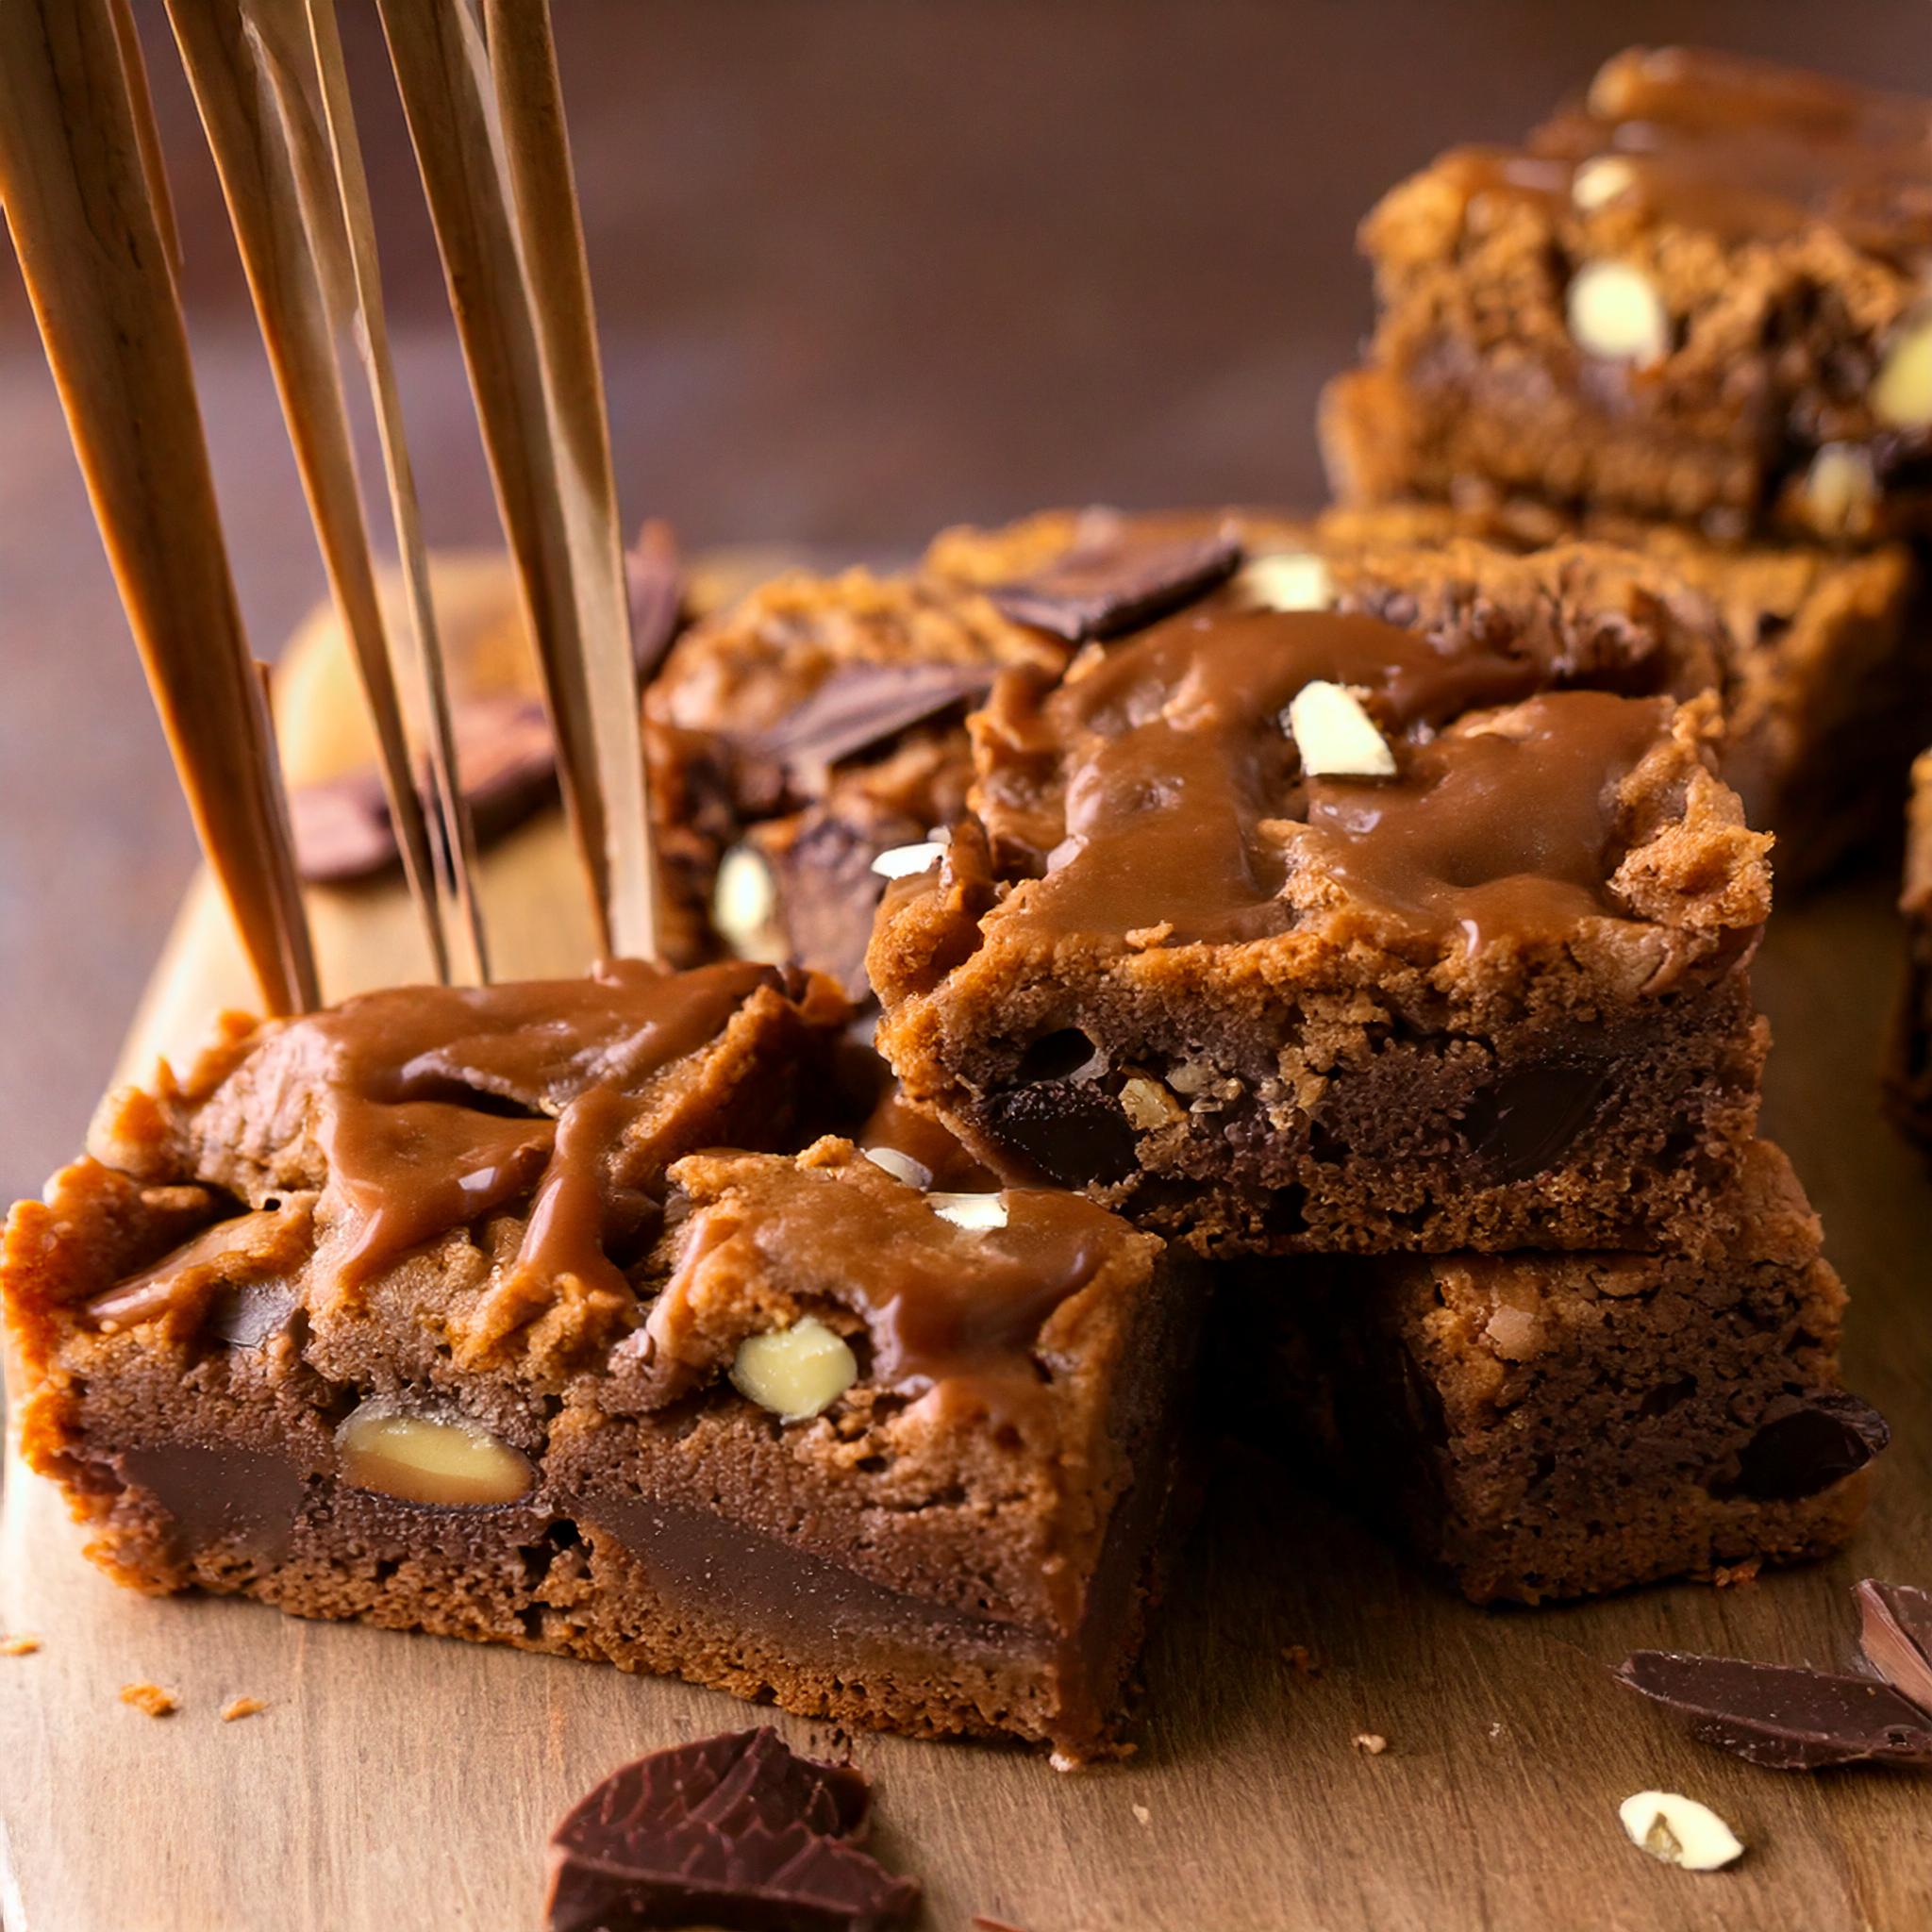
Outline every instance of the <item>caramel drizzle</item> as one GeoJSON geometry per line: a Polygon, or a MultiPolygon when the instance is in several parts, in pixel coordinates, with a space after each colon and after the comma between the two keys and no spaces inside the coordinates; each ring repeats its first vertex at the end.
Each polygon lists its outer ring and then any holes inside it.
{"type": "Polygon", "coordinates": [[[622,548],[603,426],[601,375],[591,359],[588,284],[581,279],[581,241],[557,101],[545,0],[528,0],[503,17],[498,85],[514,114],[514,178],[479,30],[465,0],[380,0],[380,13],[429,207],[503,520],[542,668],[566,807],[589,882],[602,950],[649,958],[656,953],[655,912],[622,548]],[[548,288],[533,275],[533,260],[565,284],[548,288]]]}
{"type": "Polygon", "coordinates": [[[421,913],[436,976],[450,977],[449,953],[441,921],[428,828],[415,780],[354,461],[352,437],[332,338],[331,312],[347,298],[341,209],[321,185],[331,180],[316,74],[301,0],[169,0],[169,14],[221,179],[344,637],[360,676],[377,741],[382,782],[410,890],[421,913]]]}
{"type": "Polygon", "coordinates": [[[179,301],[137,93],[110,0],[22,0],[0,8],[0,195],[106,547],[205,853],[227,901],[266,1005],[279,1014],[315,1006],[319,997],[313,955],[284,814],[274,738],[242,629],[220,524],[179,301]]]}

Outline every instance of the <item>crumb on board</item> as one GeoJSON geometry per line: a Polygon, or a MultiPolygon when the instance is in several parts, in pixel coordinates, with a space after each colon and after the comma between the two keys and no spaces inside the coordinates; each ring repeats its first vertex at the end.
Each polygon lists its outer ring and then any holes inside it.
{"type": "Polygon", "coordinates": [[[1757,1580],[1762,1559],[1754,1557],[1733,1564],[1715,1566],[1711,1578],[1714,1587],[1722,1590],[1750,1585],[1757,1580]]]}
{"type": "Polygon", "coordinates": [[[984,1914],[975,1913],[970,1923],[974,1932],[1023,1932],[1023,1929],[1007,1921],[984,1914]]]}
{"type": "Polygon", "coordinates": [[[1151,1809],[1142,1804],[1136,1803],[1131,1806],[1132,1813],[1138,1823],[1143,1826],[1151,1825],[1151,1809]]]}
{"type": "Polygon", "coordinates": [[[177,1710],[178,1701],[175,1694],[158,1685],[144,1680],[124,1684],[119,1692],[121,1701],[155,1718],[164,1717],[177,1710]]]}
{"type": "Polygon", "coordinates": [[[18,1634],[0,1638],[0,1656],[14,1657],[30,1655],[42,1649],[42,1640],[36,1636],[25,1634],[18,1634]]]}
{"type": "Polygon", "coordinates": [[[267,1708],[266,1701],[258,1697],[244,1695],[236,1697],[222,1707],[219,1715],[224,1723],[230,1723],[260,1712],[267,1708]]]}
{"type": "Polygon", "coordinates": [[[1282,1657],[1298,1674],[1307,1677],[1320,1676],[1322,1667],[1306,1644],[1295,1643],[1284,1647],[1281,1653],[1282,1657]]]}
{"type": "Polygon", "coordinates": [[[1364,1732],[1356,1735],[1352,1741],[1356,1748],[1370,1756],[1379,1756],[1388,1750],[1388,1741],[1384,1736],[1375,1733],[1364,1732]]]}

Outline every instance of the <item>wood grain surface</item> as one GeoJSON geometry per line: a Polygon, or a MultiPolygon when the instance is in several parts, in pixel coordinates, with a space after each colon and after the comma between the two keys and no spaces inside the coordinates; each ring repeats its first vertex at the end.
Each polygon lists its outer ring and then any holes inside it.
{"type": "MultiPolygon", "coordinates": [[[[881,1856],[926,1880],[929,1927],[966,1932],[978,1912],[1031,1932],[1909,1932],[1932,1923],[1932,1777],[1853,1772],[1809,1778],[1753,1769],[1692,1741],[1608,1681],[1605,1669],[1635,1646],[1671,1646],[1830,1664],[1844,1657],[1855,1624],[1847,1589],[1863,1573],[1932,1583],[1932,1301],[1924,1261],[1932,1192],[1921,1165],[1878,1119],[1874,1071],[1899,954],[1887,880],[1874,878],[1775,915],[1757,982],[1777,1031],[1766,1112],[1825,1217],[1832,1254],[1855,1291],[1849,1370],[1897,1430],[1870,1524],[1845,1557],[1724,1591],[1690,1585],[1540,1612],[1471,1609],[1265,1456],[1224,1444],[1214,1457],[1208,1512],[1146,1657],[1141,1752],[1127,1763],[1063,1776],[1021,1751],[858,1737],[853,1749],[879,1784],[881,1856]],[[1615,1815],[1621,1798],[1649,1786],[1685,1790],[1718,1808],[1750,1847],[1735,1869],[1700,1876],[1659,1866],[1627,1844],[1615,1815]],[[1282,1653],[1305,1644],[1320,1670],[1305,1675],[1282,1653]],[[1363,1731],[1389,1740],[1379,1757],[1353,1747],[1363,1731]]],[[[513,1932],[538,1924],[546,1831],[570,1802],[616,1763],[671,1740],[744,1724],[760,1715],[721,1695],[577,1664],[352,1626],[303,1624],[237,1602],[141,1599],[92,1571],[50,1488],[10,1470],[0,1538],[0,1628],[40,1636],[38,1653],[0,1660],[0,1912],[9,1932],[513,1932]],[[120,1686],[145,1678],[177,1692],[180,1710],[158,1721],[119,1702],[120,1686]],[[262,1714],[224,1724],[218,1708],[239,1694],[268,1700],[262,1714]]],[[[589,930],[561,823],[554,813],[486,857],[483,886],[509,972],[572,971],[584,960],[589,930]]],[[[246,989],[212,898],[199,887],[182,914],[125,1061],[140,1068],[246,989]]],[[[315,894],[317,945],[331,993],[419,972],[421,937],[399,888],[315,894]]],[[[295,649],[280,704],[291,766],[318,774],[357,754],[347,679],[320,631],[295,649]]],[[[443,595],[474,675],[515,676],[516,644],[490,616],[501,575],[479,563],[444,574],[443,595]]],[[[794,1744],[838,1750],[820,1726],[774,1715],[794,1744]]]]}

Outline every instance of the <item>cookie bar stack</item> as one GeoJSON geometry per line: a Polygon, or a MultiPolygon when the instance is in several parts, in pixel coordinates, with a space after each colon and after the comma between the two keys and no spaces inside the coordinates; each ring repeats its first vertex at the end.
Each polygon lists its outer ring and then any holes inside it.
{"type": "Polygon", "coordinates": [[[1424,501],[1509,530],[1577,522],[1669,557],[1725,614],[1725,690],[1744,712],[1736,777],[1753,818],[1779,834],[1779,877],[1797,884],[1877,831],[1894,837],[1906,764],[1928,733],[1927,625],[1916,608],[1912,552],[1932,519],[1932,320],[1924,304],[1932,250],[1932,106],[1733,56],[1673,49],[1629,51],[1607,61],[1583,95],[1514,147],[1458,148],[1388,193],[1361,230],[1375,274],[1380,316],[1363,366],[1334,380],[1323,402],[1323,441],[1337,495],[1353,506],[1424,501]]]}

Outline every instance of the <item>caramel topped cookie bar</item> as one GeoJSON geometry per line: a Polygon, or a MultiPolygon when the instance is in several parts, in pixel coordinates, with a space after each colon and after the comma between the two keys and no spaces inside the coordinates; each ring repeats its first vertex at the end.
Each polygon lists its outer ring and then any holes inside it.
{"type": "Polygon", "coordinates": [[[1728,538],[1772,528],[1836,540],[1924,531],[1932,514],[1932,321],[1923,306],[1932,237],[1932,106],[1740,57],[1682,49],[1632,50],[1607,62],[1579,104],[1560,111],[1518,148],[1459,148],[1391,192],[1365,222],[1362,241],[1375,269],[1380,315],[1371,356],[1391,385],[1388,413],[1329,433],[1330,466],[1344,495],[1520,491],[1549,501],[1696,522],[1728,538]]]}
{"type": "Polygon", "coordinates": [[[934,1105],[982,1158],[1076,1187],[1208,1252],[1652,1244],[1692,1233],[1750,1141],[1763,1042],[1743,971],[1770,903],[1766,847],[1709,766],[1715,705],[1569,687],[1603,672],[1555,634],[1457,624],[1412,631],[1357,612],[1268,608],[1237,578],[1183,611],[1080,657],[1060,683],[1009,675],[975,718],[975,806],[928,869],[889,890],[868,962],[885,1008],[878,1041],[913,1099],[934,1105]]]}
{"type": "Polygon", "coordinates": [[[1012,1732],[1078,1757],[1107,1748],[1154,1576],[1198,1312],[1191,1276],[1156,1241],[1078,1196],[1040,1191],[930,1192],[882,1121],[877,1158],[828,1138],[798,1154],[717,1151],[749,1143],[796,1148],[823,1101],[846,1007],[826,983],[734,962],[677,976],[624,965],[582,982],[375,993],[316,1015],[230,1034],[186,1074],[107,1104],[89,1157],[11,1214],[0,1260],[0,1291],[25,1375],[20,1424],[28,1463],[61,1483],[101,1564],[136,1588],[241,1592],[284,1608],[615,1661],[852,1722],[925,1734],[1012,1732]]]}

